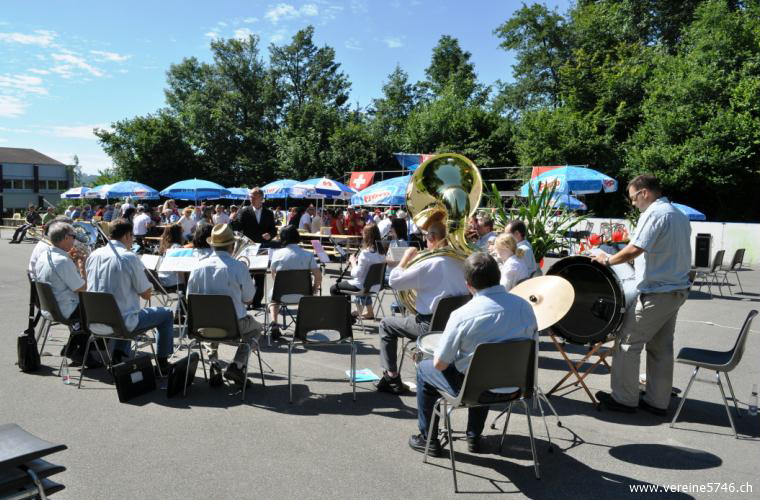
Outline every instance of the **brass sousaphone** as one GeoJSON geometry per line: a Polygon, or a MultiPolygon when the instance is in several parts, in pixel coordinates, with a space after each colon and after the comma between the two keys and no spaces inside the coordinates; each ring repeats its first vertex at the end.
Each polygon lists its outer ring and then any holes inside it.
{"type": "MultiPolygon", "coordinates": [[[[407,209],[413,221],[420,229],[425,230],[435,221],[442,221],[447,226],[447,245],[432,251],[422,251],[410,262],[409,266],[426,259],[437,256],[447,256],[463,260],[473,251],[465,236],[468,220],[477,211],[482,195],[482,178],[480,172],[472,161],[462,155],[451,153],[444,153],[433,156],[427,160],[414,172],[407,188],[406,199],[407,209]]],[[[416,290],[405,290],[399,292],[400,299],[408,310],[415,313],[416,290]]]]}

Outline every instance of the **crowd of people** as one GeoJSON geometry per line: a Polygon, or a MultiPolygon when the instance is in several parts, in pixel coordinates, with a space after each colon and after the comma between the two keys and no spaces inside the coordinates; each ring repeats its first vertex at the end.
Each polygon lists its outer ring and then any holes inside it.
{"type": "MultiPolygon", "coordinates": [[[[255,187],[250,193],[250,204],[237,210],[202,205],[179,210],[171,200],[164,204],[159,216],[145,206],[132,206],[128,199],[111,222],[108,244],[91,252],[82,271],[71,258],[75,234],[71,221],[76,212],[56,217],[46,224],[47,241],[40,241],[32,252],[28,268],[32,278],[52,285],[61,312],[78,323],[78,292],[86,290],[113,293],[128,330],[155,328],[159,370],[165,374],[173,347],[173,310],[160,307],[141,307],[140,299],[149,300],[153,291],[140,258],[130,250],[137,239],[159,217],[171,221],[162,234],[161,252],[185,246],[197,250],[203,257],[187,278],[188,294],[223,294],[232,297],[240,333],[244,340],[223,376],[236,384],[246,379],[247,356],[255,340],[267,330],[275,341],[283,337],[277,319],[280,305],[271,296],[266,298],[272,322],[262,326],[248,311],[262,306],[265,275],[251,275],[247,266],[232,256],[236,230],[265,249],[272,248],[270,270],[271,278],[284,271],[301,270],[310,272],[315,294],[324,280],[313,253],[300,247],[300,229],[313,230],[316,218],[332,229],[340,219],[343,230],[358,231],[361,236],[360,251],[350,259],[350,278],[333,283],[329,293],[337,296],[360,290],[370,265],[386,262],[388,247],[408,247],[399,262],[391,264],[386,283],[395,291],[414,290],[413,310],[405,315],[384,317],[379,324],[379,363],[383,373],[375,389],[397,395],[410,392],[398,369],[398,340],[418,338],[428,332],[435,308],[444,297],[471,296],[471,300],[450,315],[432,359],[422,361],[417,368],[417,399],[419,431],[408,442],[414,450],[424,450],[438,391],[458,393],[475,349],[480,343],[536,338],[537,323],[531,306],[524,300],[507,292],[520,282],[540,274],[523,221],[513,220],[499,233],[488,215],[470,221],[470,237],[475,249],[465,261],[442,253],[418,260],[419,248],[410,244],[413,225],[402,211],[357,211],[350,208],[338,219],[328,210],[321,214],[312,206],[283,220],[280,211],[263,207],[263,192],[255,187]]],[[[598,393],[600,403],[610,410],[630,412],[640,408],[662,416],[668,407],[673,367],[673,335],[677,313],[687,296],[690,253],[688,220],[666,200],[655,177],[639,176],[628,185],[629,199],[643,213],[630,243],[615,255],[600,254],[593,258],[605,267],[634,259],[640,267],[639,299],[618,336],[612,370],[612,393],[598,393]],[[647,348],[647,391],[641,398],[638,387],[639,352],[647,348]]],[[[426,250],[438,250],[448,245],[446,224],[434,221],[422,230],[413,228],[422,239],[426,250]]],[[[478,452],[487,409],[470,408],[467,437],[470,450],[478,452]]],[[[215,344],[209,345],[212,380],[220,384],[222,375],[215,344]]],[[[130,355],[130,344],[123,341],[109,345],[115,362],[130,355]]],[[[372,304],[362,297],[354,314],[372,319],[372,304]]],[[[432,435],[430,454],[441,454],[437,434],[432,435]]],[[[172,272],[160,277],[168,281],[172,272]]]]}

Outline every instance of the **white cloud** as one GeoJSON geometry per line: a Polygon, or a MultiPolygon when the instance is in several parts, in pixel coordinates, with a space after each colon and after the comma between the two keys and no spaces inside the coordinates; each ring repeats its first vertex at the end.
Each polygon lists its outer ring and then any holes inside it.
{"type": "Polygon", "coordinates": [[[215,39],[219,38],[219,34],[217,32],[213,31],[209,31],[204,34],[204,36],[214,39],[215,39]]]}
{"type": "Polygon", "coordinates": [[[12,75],[7,74],[3,75],[0,75],[0,88],[5,88],[10,89],[24,93],[43,95],[47,94],[47,90],[42,85],[42,79],[38,77],[18,74],[12,75]]]}
{"type": "Polygon", "coordinates": [[[264,17],[272,23],[276,24],[281,20],[287,20],[302,17],[314,17],[319,15],[319,9],[317,5],[312,3],[306,4],[299,9],[290,4],[285,3],[281,3],[269,9],[265,14],[264,17]]]}
{"type": "Polygon", "coordinates": [[[31,68],[27,70],[28,72],[37,74],[46,75],[50,73],[48,70],[33,68],[31,68]]]}
{"type": "Polygon", "coordinates": [[[95,124],[93,125],[58,126],[54,126],[49,129],[49,133],[54,136],[62,138],[83,139],[93,140],[97,138],[93,133],[93,128],[109,129],[109,125],[99,124],[95,124]]]}
{"type": "Polygon", "coordinates": [[[124,55],[113,52],[104,51],[96,50],[90,50],[90,53],[96,56],[96,60],[100,61],[119,62],[123,62],[131,58],[131,55],[124,55]]]}
{"type": "Polygon", "coordinates": [[[387,36],[382,40],[386,45],[387,47],[392,49],[395,48],[402,48],[404,45],[402,37],[387,36]]]}
{"type": "Polygon", "coordinates": [[[234,38],[240,40],[247,40],[249,36],[253,35],[254,33],[250,29],[246,28],[239,28],[234,31],[234,38]]]}
{"type": "Polygon", "coordinates": [[[344,42],[344,44],[347,49],[354,50],[362,50],[362,48],[361,44],[359,40],[353,37],[351,37],[344,42]]]}
{"type": "Polygon", "coordinates": [[[26,105],[21,100],[16,97],[4,95],[0,95],[0,116],[5,117],[17,117],[25,113],[26,105]]]}
{"type": "Polygon", "coordinates": [[[350,5],[351,10],[355,13],[366,13],[368,10],[368,6],[366,0],[351,0],[350,5]]]}
{"type": "Polygon", "coordinates": [[[26,45],[35,45],[43,47],[47,47],[52,45],[56,35],[56,33],[52,31],[42,30],[35,30],[33,34],[13,33],[0,33],[0,42],[18,43],[26,45]]]}
{"type": "Polygon", "coordinates": [[[259,19],[255,17],[247,17],[242,20],[242,22],[249,24],[251,24],[259,22],[259,19]]]}
{"type": "Polygon", "coordinates": [[[281,41],[285,39],[286,37],[284,33],[283,33],[277,32],[279,33],[272,34],[268,40],[272,43],[276,43],[281,41]]]}
{"type": "Polygon", "coordinates": [[[72,53],[55,53],[50,56],[56,61],[63,63],[51,68],[51,71],[59,74],[65,78],[71,77],[73,74],[73,69],[78,68],[86,71],[96,77],[101,77],[105,75],[101,70],[87,63],[85,59],[72,53]]]}

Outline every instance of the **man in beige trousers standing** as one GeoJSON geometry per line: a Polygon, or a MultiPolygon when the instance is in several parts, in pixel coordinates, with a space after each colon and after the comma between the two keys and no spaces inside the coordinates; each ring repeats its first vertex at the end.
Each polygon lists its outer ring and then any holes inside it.
{"type": "Polygon", "coordinates": [[[611,373],[611,394],[599,391],[596,395],[603,407],[611,410],[633,413],[637,407],[659,416],[665,416],[670,402],[673,374],[673,342],[677,315],[688,294],[691,253],[689,240],[691,231],[688,219],[663,196],[659,182],[653,175],[639,175],[630,182],[627,189],[630,202],[642,212],[629,245],[612,256],[601,253],[593,259],[604,265],[615,265],[635,259],[635,264],[639,295],[634,306],[627,312],[620,334],[616,342],[611,373]],[[646,374],[646,391],[640,398],[639,385],[640,355],[645,346],[647,351],[646,374]]]}

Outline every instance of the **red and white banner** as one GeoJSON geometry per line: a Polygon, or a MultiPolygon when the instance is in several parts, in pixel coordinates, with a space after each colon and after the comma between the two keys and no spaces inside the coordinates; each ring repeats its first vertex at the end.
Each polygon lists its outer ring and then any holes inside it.
{"type": "Polygon", "coordinates": [[[349,187],[356,189],[358,191],[360,191],[371,185],[373,182],[375,172],[352,172],[349,183],[349,187]]]}

